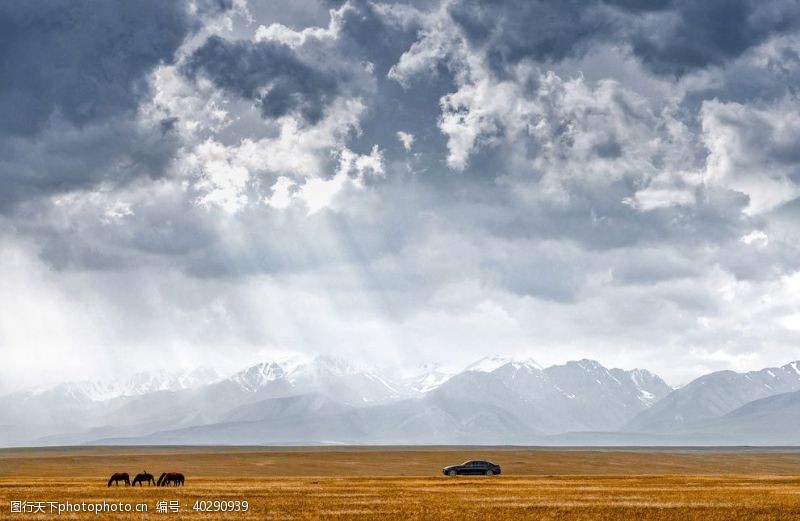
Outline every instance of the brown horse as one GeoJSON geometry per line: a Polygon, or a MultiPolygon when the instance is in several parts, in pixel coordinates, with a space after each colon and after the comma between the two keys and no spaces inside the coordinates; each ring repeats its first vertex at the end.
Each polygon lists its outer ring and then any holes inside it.
{"type": "Polygon", "coordinates": [[[125,485],[127,486],[131,485],[129,475],[128,473],[114,473],[108,481],[108,487],[111,487],[113,481],[117,487],[120,481],[124,481],[125,485]]]}
{"type": "Polygon", "coordinates": [[[175,486],[183,486],[185,481],[184,475],[180,473],[171,472],[167,473],[162,473],[158,480],[157,485],[158,487],[169,486],[171,484],[175,486]]]}
{"type": "Polygon", "coordinates": [[[156,483],[153,475],[149,473],[148,474],[146,470],[141,473],[137,474],[133,480],[132,486],[136,486],[137,482],[142,487],[144,482],[148,482],[148,486],[155,485],[156,483]]]}

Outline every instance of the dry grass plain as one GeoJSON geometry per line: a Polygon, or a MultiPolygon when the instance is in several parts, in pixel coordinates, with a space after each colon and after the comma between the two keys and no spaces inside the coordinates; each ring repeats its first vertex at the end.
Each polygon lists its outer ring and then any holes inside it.
{"type": "Polygon", "coordinates": [[[675,520],[680,519],[715,520],[800,519],[800,452],[790,450],[580,450],[493,448],[164,448],[137,447],[90,448],[0,450],[0,519],[296,519],[380,519],[384,521],[415,519],[675,520]],[[10,501],[100,501],[148,504],[148,514],[11,514],[10,501]],[[113,471],[126,471],[132,476],[143,469],[157,475],[166,470],[181,471],[188,477],[184,488],[106,487],[106,480],[113,471]],[[468,459],[488,459],[503,465],[503,476],[448,478],[440,475],[440,467],[468,459]],[[248,500],[248,513],[195,512],[191,509],[197,500],[248,500]],[[156,513],[156,501],[179,501],[181,513],[156,513]]]}

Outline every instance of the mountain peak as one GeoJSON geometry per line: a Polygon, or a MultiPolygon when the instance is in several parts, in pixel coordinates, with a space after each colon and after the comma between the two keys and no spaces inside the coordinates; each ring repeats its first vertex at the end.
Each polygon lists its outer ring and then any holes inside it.
{"type": "Polygon", "coordinates": [[[800,375],[800,361],[793,361],[783,366],[782,369],[784,369],[788,371],[793,371],[795,374],[800,375]]]}
{"type": "Polygon", "coordinates": [[[511,365],[516,369],[541,370],[544,368],[534,360],[529,358],[530,359],[516,360],[512,361],[511,365]]]}
{"type": "Polygon", "coordinates": [[[584,358],[573,363],[577,364],[580,367],[585,370],[589,370],[606,369],[602,364],[595,360],[584,358]]]}
{"type": "Polygon", "coordinates": [[[231,377],[232,381],[238,384],[244,389],[252,392],[257,390],[270,382],[278,380],[286,376],[286,370],[274,361],[263,362],[250,367],[238,373],[231,377]]]}
{"type": "Polygon", "coordinates": [[[305,377],[324,377],[348,375],[352,375],[361,372],[358,368],[346,360],[341,358],[327,355],[318,355],[308,361],[300,364],[293,370],[289,372],[289,378],[292,380],[305,377]]]}
{"type": "Polygon", "coordinates": [[[217,372],[211,368],[201,367],[192,370],[182,371],[174,371],[160,370],[149,372],[138,372],[133,374],[128,378],[110,381],[102,380],[89,380],[61,383],[54,386],[47,386],[32,390],[33,394],[41,394],[53,391],[67,394],[76,399],[97,402],[101,402],[122,397],[134,397],[160,391],[175,391],[203,386],[220,378],[217,372]]]}
{"type": "Polygon", "coordinates": [[[542,370],[541,366],[531,358],[524,359],[520,359],[498,356],[485,357],[471,364],[464,369],[464,372],[472,371],[479,372],[492,372],[504,366],[509,365],[517,369],[542,370]]]}
{"type": "Polygon", "coordinates": [[[792,392],[800,390],[800,361],[795,361],[780,367],[772,367],[740,373],[730,370],[718,371],[701,376],[672,392],[665,398],[647,410],[640,413],[625,426],[626,430],[645,432],[668,432],[677,431],[694,422],[717,418],[732,412],[750,402],[778,394],[792,392]]]}

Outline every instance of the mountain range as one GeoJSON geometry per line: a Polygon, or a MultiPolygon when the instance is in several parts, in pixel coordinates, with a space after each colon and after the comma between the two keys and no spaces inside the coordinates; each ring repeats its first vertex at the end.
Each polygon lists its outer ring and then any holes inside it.
{"type": "Polygon", "coordinates": [[[358,366],[336,357],[289,357],[261,362],[225,377],[208,368],[181,373],[142,373],[120,383],[88,382],[66,383],[43,389],[21,391],[0,397],[0,445],[131,444],[498,444],[542,445],[575,444],[623,445],[740,444],[791,444],[800,442],[794,431],[800,421],[800,363],[794,362],[781,367],[741,373],[722,371],[705,375],[676,390],[648,370],[606,368],[598,362],[584,359],[544,368],[531,359],[484,358],[453,374],[428,363],[406,372],[358,366]]]}
{"type": "Polygon", "coordinates": [[[793,415],[790,403],[798,400],[797,393],[800,389],[800,362],[795,361],[783,366],[742,373],[731,371],[721,371],[702,376],[682,387],[673,391],[648,409],[638,414],[622,427],[624,431],[664,434],[687,437],[698,436],[711,436],[717,439],[745,444],[766,444],[779,443],[792,444],[800,442],[800,434],[789,428],[786,420],[797,422],[800,418],[796,411],[793,415]]]}

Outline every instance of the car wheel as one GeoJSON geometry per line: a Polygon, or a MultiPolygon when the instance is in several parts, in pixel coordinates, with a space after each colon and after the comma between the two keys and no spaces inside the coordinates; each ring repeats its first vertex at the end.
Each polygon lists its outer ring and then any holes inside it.
{"type": "Polygon", "coordinates": [[[451,471],[448,471],[448,476],[455,476],[457,475],[457,471],[453,470],[449,470],[451,471]]]}
{"type": "Polygon", "coordinates": [[[494,475],[494,472],[490,469],[485,472],[485,475],[490,476],[494,475]]]}

